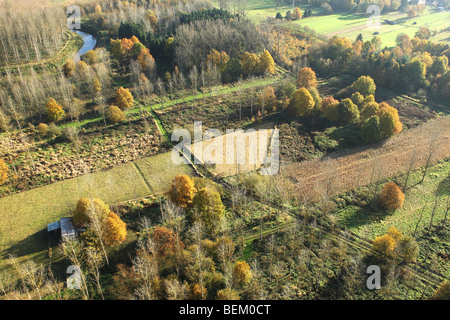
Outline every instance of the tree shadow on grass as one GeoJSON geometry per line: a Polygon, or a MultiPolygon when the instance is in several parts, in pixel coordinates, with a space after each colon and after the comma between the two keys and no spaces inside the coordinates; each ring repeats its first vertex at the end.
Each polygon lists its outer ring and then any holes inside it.
{"type": "Polygon", "coordinates": [[[351,210],[344,216],[340,217],[341,225],[342,225],[349,229],[356,228],[365,225],[377,222],[383,220],[386,216],[390,214],[390,212],[382,210],[373,211],[369,208],[365,207],[353,207],[353,210],[351,210]]]}
{"type": "Polygon", "coordinates": [[[3,259],[8,259],[10,255],[20,258],[20,257],[25,256],[31,255],[47,250],[51,247],[56,247],[59,242],[59,238],[55,235],[50,235],[45,228],[39,231],[14,244],[5,250],[0,253],[0,257],[3,259]]]}
{"type": "Polygon", "coordinates": [[[438,196],[449,196],[450,194],[450,173],[446,178],[439,183],[436,190],[435,191],[435,195],[438,196]]]}

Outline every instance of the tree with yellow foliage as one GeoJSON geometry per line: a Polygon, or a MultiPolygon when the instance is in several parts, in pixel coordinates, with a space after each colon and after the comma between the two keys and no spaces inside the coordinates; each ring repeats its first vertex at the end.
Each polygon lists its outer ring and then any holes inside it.
{"type": "Polygon", "coordinates": [[[83,227],[87,225],[91,220],[91,216],[94,215],[98,217],[99,221],[103,221],[107,218],[110,211],[109,207],[101,199],[95,198],[91,199],[87,198],[80,198],[77,203],[76,208],[73,214],[72,220],[75,226],[79,227],[83,227]]]}
{"type": "Polygon", "coordinates": [[[380,120],[383,113],[388,113],[392,114],[394,122],[393,133],[393,134],[397,134],[401,132],[403,127],[399,117],[398,110],[385,102],[383,102],[379,104],[380,111],[379,109],[379,114],[380,120]]]}
{"type": "Polygon", "coordinates": [[[219,290],[217,293],[217,300],[240,300],[240,297],[236,291],[230,288],[224,288],[226,289],[219,290]]]}
{"type": "Polygon", "coordinates": [[[321,110],[322,116],[326,118],[328,120],[333,122],[337,122],[340,120],[339,105],[339,101],[335,99],[332,97],[325,97],[322,101],[322,106],[321,110]]]}
{"type": "Polygon", "coordinates": [[[401,189],[393,182],[388,182],[390,183],[386,183],[382,190],[380,194],[379,202],[386,208],[392,210],[399,209],[397,208],[402,208],[404,202],[405,196],[401,189]]]}
{"type": "Polygon", "coordinates": [[[126,223],[122,221],[118,215],[113,212],[109,212],[106,220],[104,225],[103,236],[103,240],[105,245],[111,247],[109,246],[114,246],[119,244],[123,242],[126,238],[127,232],[126,227],[126,223]]]}
{"type": "Polygon", "coordinates": [[[147,10],[146,14],[148,19],[149,19],[151,25],[153,29],[153,30],[157,30],[156,29],[158,25],[158,19],[155,14],[152,10],[147,10]]]}
{"type": "Polygon", "coordinates": [[[6,181],[8,177],[9,169],[9,168],[6,163],[3,159],[0,159],[0,185],[3,185],[6,181]]]}
{"type": "Polygon", "coordinates": [[[194,182],[189,176],[185,175],[177,175],[173,181],[168,194],[170,200],[174,203],[183,208],[189,208],[192,204],[193,199],[197,191],[194,186],[194,182]]]}
{"type": "Polygon", "coordinates": [[[215,236],[219,230],[220,224],[225,212],[225,208],[223,204],[219,193],[214,189],[206,187],[199,190],[194,197],[192,202],[193,204],[193,209],[191,213],[191,220],[198,219],[202,222],[206,229],[206,233],[210,236],[215,236]]]}
{"type": "Polygon", "coordinates": [[[61,106],[57,103],[55,99],[51,98],[49,98],[46,104],[46,112],[49,119],[51,122],[57,121],[61,119],[65,116],[65,112],[61,106]]]}
{"type": "Polygon", "coordinates": [[[116,124],[123,121],[125,118],[125,114],[119,107],[112,105],[110,105],[106,113],[106,116],[108,120],[109,121],[113,124],[116,124]]]}
{"type": "Polygon", "coordinates": [[[240,285],[244,285],[249,283],[253,276],[251,269],[247,262],[243,261],[238,261],[235,266],[234,270],[233,271],[233,279],[236,283],[240,285]]]}
{"type": "Polygon", "coordinates": [[[128,109],[132,107],[134,103],[133,95],[131,94],[130,90],[122,87],[120,87],[116,92],[116,101],[117,105],[120,109],[124,110],[128,109]]]}
{"type": "Polygon", "coordinates": [[[372,244],[372,249],[380,255],[389,257],[393,257],[395,252],[394,250],[396,245],[396,241],[392,237],[387,234],[384,235],[379,237],[376,237],[372,244]]]}
{"type": "Polygon", "coordinates": [[[191,299],[194,300],[205,300],[207,296],[207,288],[197,283],[198,284],[193,285],[191,289],[191,299]]]}
{"type": "Polygon", "coordinates": [[[225,70],[230,59],[228,55],[225,51],[220,52],[214,49],[212,49],[209,53],[206,58],[207,66],[211,65],[212,66],[216,66],[219,71],[222,72],[225,70]]]}
{"type": "Polygon", "coordinates": [[[266,73],[273,74],[275,73],[275,63],[273,58],[268,50],[264,50],[260,57],[258,65],[259,72],[262,74],[266,73]]]}
{"type": "Polygon", "coordinates": [[[240,62],[242,67],[242,71],[245,76],[256,74],[258,71],[259,58],[257,54],[248,52],[244,52],[241,56],[240,62]]]}
{"type": "Polygon", "coordinates": [[[392,226],[385,235],[378,237],[373,241],[372,248],[378,254],[384,257],[400,259],[408,263],[413,261],[417,258],[419,251],[419,247],[417,243],[412,236],[403,236],[399,230],[392,226]]]}
{"type": "Polygon", "coordinates": [[[69,60],[64,64],[63,69],[63,71],[66,77],[68,77],[72,76],[76,68],[75,63],[73,60],[69,60]]]}
{"type": "Polygon", "coordinates": [[[299,87],[303,87],[307,88],[312,87],[316,87],[317,85],[316,73],[310,68],[308,67],[303,67],[305,68],[300,69],[297,80],[297,86],[299,87]]]}
{"type": "Polygon", "coordinates": [[[295,117],[305,116],[310,114],[312,112],[315,105],[315,101],[309,91],[305,88],[301,88],[296,90],[291,98],[287,109],[290,114],[295,117]]]}

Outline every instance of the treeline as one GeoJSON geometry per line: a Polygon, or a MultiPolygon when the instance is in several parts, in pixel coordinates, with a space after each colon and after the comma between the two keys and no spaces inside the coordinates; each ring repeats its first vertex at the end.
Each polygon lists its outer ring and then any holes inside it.
{"type": "Polygon", "coordinates": [[[199,69],[207,67],[209,54],[214,50],[227,53],[227,61],[233,62],[228,67],[227,77],[236,80],[243,72],[238,61],[244,53],[260,54],[268,43],[267,37],[259,31],[253,23],[246,19],[237,17],[228,20],[220,19],[214,20],[216,13],[220,12],[219,16],[232,17],[225,10],[200,10],[187,15],[186,21],[193,21],[186,24],[181,24],[175,29],[174,33],[165,31],[157,32],[147,32],[141,24],[130,22],[121,23],[118,29],[118,37],[122,39],[135,36],[148,49],[158,64],[164,63],[178,66],[180,71],[187,73],[195,66],[199,69]],[[197,21],[196,17],[203,17],[197,21]]]}
{"type": "Polygon", "coordinates": [[[213,9],[209,9],[194,11],[190,13],[181,13],[180,16],[180,22],[181,24],[185,24],[200,20],[219,20],[217,19],[228,20],[234,17],[233,16],[233,15],[228,12],[228,11],[220,9],[214,8],[213,9]]]}
{"type": "Polygon", "coordinates": [[[420,29],[417,35],[412,39],[404,33],[397,36],[397,47],[391,49],[387,48],[381,49],[381,40],[378,36],[366,41],[358,40],[353,43],[350,39],[336,36],[325,42],[312,47],[307,55],[312,68],[322,76],[331,76],[345,73],[357,76],[368,75],[372,77],[378,85],[404,92],[416,91],[420,89],[427,90],[438,94],[447,99],[450,95],[450,76],[448,62],[450,55],[450,50],[447,44],[433,42],[424,38],[420,38],[420,29]]]}

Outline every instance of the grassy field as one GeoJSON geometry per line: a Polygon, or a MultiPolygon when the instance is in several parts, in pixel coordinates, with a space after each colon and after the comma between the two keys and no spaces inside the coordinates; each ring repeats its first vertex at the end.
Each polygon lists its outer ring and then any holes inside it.
{"type": "MultiPolygon", "coordinates": [[[[312,9],[312,16],[307,18],[289,22],[283,21],[284,26],[297,30],[306,26],[310,29],[314,30],[319,34],[323,34],[329,37],[334,35],[345,36],[353,40],[361,33],[365,40],[373,38],[375,32],[379,32],[383,45],[390,47],[395,45],[395,39],[399,33],[405,33],[412,37],[420,27],[427,27],[431,30],[440,31],[449,27],[450,12],[437,12],[433,9],[427,8],[422,15],[411,19],[407,18],[407,13],[393,12],[380,16],[381,23],[385,20],[396,20],[396,25],[381,25],[379,29],[373,29],[367,26],[368,21],[368,17],[360,14],[341,14],[321,15],[321,9],[308,6],[309,5],[298,5],[303,12],[306,8],[312,9]]],[[[257,22],[267,21],[267,17],[274,17],[279,11],[284,17],[288,10],[292,10],[292,5],[287,6],[283,5],[277,6],[275,0],[250,0],[247,6],[247,15],[252,21],[257,22]]],[[[450,31],[444,31],[431,38],[432,40],[449,42],[450,31]]]]}
{"type": "Polygon", "coordinates": [[[69,216],[79,198],[92,196],[100,198],[110,205],[120,202],[167,191],[171,181],[178,174],[192,174],[191,170],[187,165],[172,166],[170,152],[141,159],[137,161],[119,165],[109,170],[94,173],[56,183],[9,196],[0,199],[0,271],[4,269],[9,254],[14,254],[22,260],[32,258],[37,262],[48,262],[47,258],[49,243],[49,238],[46,229],[46,225],[62,217],[69,216]]]}
{"type": "MultiPolygon", "coordinates": [[[[415,229],[422,230],[428,227],[436,196],[439,196],[434,217],[435,224],[439,224],[443,219],[445,214],[447,197],[450,195],[450,161],[448,160],[434,166],[429,170],[423,184],[417,184],[421,179],[423,170],[416,171],[411,175],[409,185],[413,186],[406,194],[405,202],[402,209],[398,209],[389,214],[384,212],[372,212],[366,208],[354,205],[346,207],[338,212],[338,216],[341,224],[356,234],[367,238],[372,239],[385,233],[389,227],[394,226],[404,234],[412,235],[415,229]]],[[[400,184],[403,180],[403,176],[396,179],[400,184]]]]}

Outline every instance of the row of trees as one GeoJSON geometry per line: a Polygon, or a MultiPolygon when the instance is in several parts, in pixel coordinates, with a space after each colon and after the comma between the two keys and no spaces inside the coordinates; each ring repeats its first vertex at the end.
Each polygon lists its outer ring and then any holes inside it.
{"type": "Polygon", "coordinates": [[[0,4],[0,66],[4,65],[20,63],[25,63],[46,58],[53,55],[63,47],[66,36],[64,32],[66,29],[66,15],[64,9],[55,7],[45,8],[33,7],[28,10],[23,10],[12,2],[6,1],[0,4]]]}
{"type": "Polygon", "coordinates": [[[412,39],[405,34],[399,34],[397,38],[397,46],[392,49],[385,48],[381,50],[381,41],[379,37],[375,37],[371,40],[365,41],[358,40],[353,43],[347,38],[334,37],[327,41],[314,47],[309,51],[308,56],[311,67],[322,76],[339,74],[343,72],[359,76],[364,74],[369,75],[381,86],[407,92],[416,91],[420,89],[429,90],[440,95],[445,99],[449,94],[450,75],[448,65],[448,61],[450,54],[450,49],[447,44],[433,42],[426,39],[422,39],[417,36],[412,39]]]}

